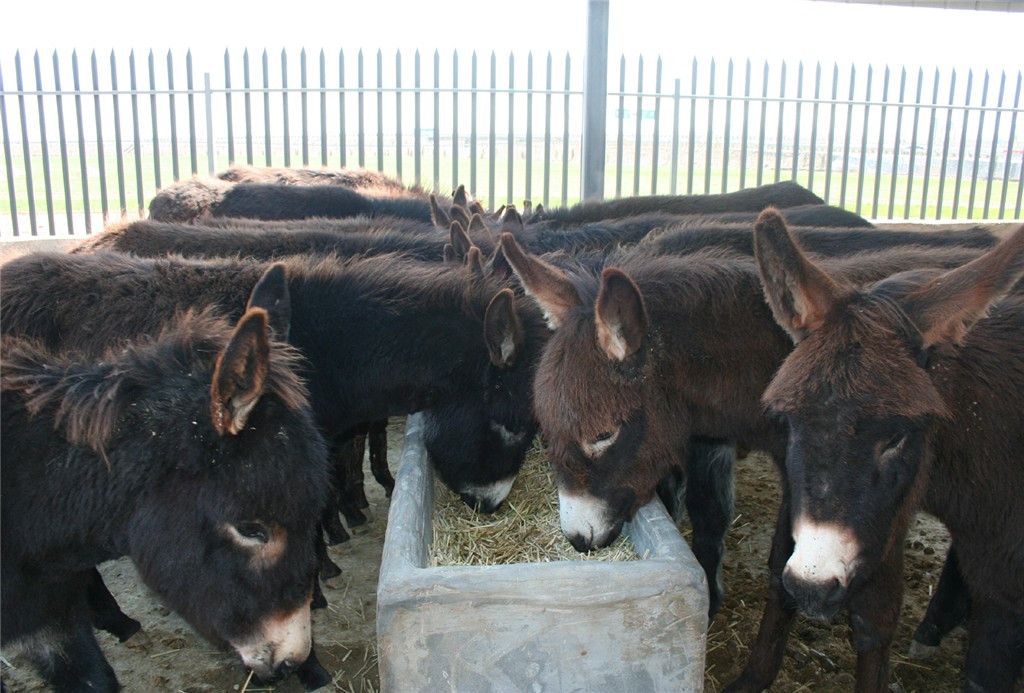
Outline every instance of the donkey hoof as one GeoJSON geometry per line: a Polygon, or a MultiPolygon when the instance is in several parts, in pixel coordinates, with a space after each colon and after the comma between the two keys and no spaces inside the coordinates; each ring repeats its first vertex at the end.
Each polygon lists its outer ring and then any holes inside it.
{"type": "Polygon", "coordinates": [[[908,655],[911,660],[925,660],[930,658],[938,649],[938,645],[927,645],[916,640],[912,640],[908,649],[908,655]]]}
{"type": "Polygon", "coordinates": [[[339,576],[342,572],[342,569],[336,564],[328,558],[324,558],[322,565],[320,566],[319,573],[321,579],[326,580],[339,576]]]}

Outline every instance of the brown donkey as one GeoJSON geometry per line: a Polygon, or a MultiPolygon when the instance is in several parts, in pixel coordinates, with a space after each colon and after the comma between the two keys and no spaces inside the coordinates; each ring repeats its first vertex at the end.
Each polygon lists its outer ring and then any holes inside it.
{"type": "MultiPolygon", "coordinates": [[[[523,251],[510,233],[501,238],[502,252],[555,331],[543,349],[534,380],[534,410],[547,439],[559,490],[561,530],[580,552],[610,543],[637,509],[652,498],[660,481],[672,474],[689,474],[686,503],[694,530],[693,550],[709,578],[712,609],[720,600],[719,574],[723,536],[730,521],[731,465],[692,469],[688,457],[695,437],[734,441],[769,452],[781,467],[785,455],[786,429],[764,412],[760,396],[793,345],[786,332],[776,324],[764,299],[754,258],[711,250],[684,256],[661,256],[635,252],[610,256],[603,271],[569,273],[523,251]]],[[[832,260],[844,273],[874,281],[919,263],[953,268],[979,255],[975,250],[892,249],[884,254],[832,260]]]]}
{"type": "Polygon", "coordinates": [[[843,606],[849,609],[853,644],[858,653],[857,691],[887,691],[889,651],[902,600],[902,546],[909,520],[921,508],[945,522],[959,551],[960,567],[972,600],[965,691],[1011,691],[1024,661],[1024,505],[1019,502],[1024,476],[1024,299],[1008,294],[1024,272],[1024,226],[995,249],[959,268],[944,272],[920,270],[890,277],[866,289],[857,289],[808,260],[775,211],[763,212],[756,227],[756,255],[767,299],[777,320],[797,344],[764,393],[764,402],[787,423],[789,434],[784,481],[788,507],[782,508],[770,560],[771,585],[761,629],[745,672],[730,690],[758,691],[770,685],[781,663],[786,634],[796,610],[829,619],[843,606]]]}

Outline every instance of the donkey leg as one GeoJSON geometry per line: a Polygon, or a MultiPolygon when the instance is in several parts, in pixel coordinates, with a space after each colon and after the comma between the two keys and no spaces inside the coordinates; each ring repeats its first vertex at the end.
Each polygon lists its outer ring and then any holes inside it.
{"type": "Polygon", "coordinates": [[[902,549],[896,549],[879,564],[875,572],[865,585],[849,598],[849,606],[851,629],[851,642],[857,652],[856,691],[865,693],[888,691],[892,640],[896,629],[904,591],[902,549]]]}
{"type": "Polygon", "coordinates": [[[326,671],[317,658],[315,647],[311,646],[308,658],[294,671],[295,675],[306,691],[313,691],[328,685],[333,680],[329,672],[326,671]]]}
{"type": "Polygon", "coordinates": [[[1024,615],[1010,611],[1004,607],[986,602],[975,601],[969,628],[969,641],[965,669],[966,680],[964,690],[973,693],[982,691],[989,692],[1009,692],[1015,690],[1015,682],[1024,664],[1024,615]]]}
{"type": "Polygon", "coordinates": [[[337,462],[340,481],[340,505],[341,511],[350,527],[364,524],[367,519],[361,508],[361,499],[365,498],[363,486],[363,458],[365,453],[366,425],[361,425],[340,435],[336,447],[338,454],[337,462]]]}
{"type": "Polygon", "coordinates": [[[142,628],[140,622],[128,616],[123,612],[105,584],[97,568],[88,571],[86,596],[91,622],[95,627],[110,633],[123,643],[142,628]]]}
{"type": "Polygon", "coordinates": [[[57,693],[68,693],[88,690],[103,693],[114,693],[120,689],[115,673],[103,654],[85,614],[82,608],[81,617],[73,617],[70,628],[59,633],[56,640],[31,649],[27,654],[40,675],[48,682],[57,693]]]}
{"type": "Polygon", "coordinates": [[[368,434],[369,443],[370,465],[371,471],[375,479],[384,489],[387,497],[390,498],[395,485],[395,481],[388,466],[387,453],[387,418],[370,423],[368,434]]]}
{"type": "Polygon", "coordinates": [[[686,460],[686,489],[685,502],[693,529],[692,549],[696,558],[706,572],[709,588],[709,614],[714,615],[722,603],[723,593],[721,574],[725,535],[734,515],[733,471],[736,455],[736,447],[733,443],[707,438],[693,438],[690,442],[686,460]]]}
{"type": "Polygon", "coordinates": [[[789,495],[786,484],[783,479],[783,498],[780,506],[769,559],[769,582],[764,610],[756,639],[745,667],[739,678],[724,689],[728,693],[758,693],[768,688],[775,679],[781,667],[788,635],[796,616],[796,605],[784,588],[782,581],[783,570],[794,549],[791,524],[789,495]]]}
{"type": "Polygon", "coordinates": [[[924,618],[917,628],[909,649],[910,658],[919,659],[927,657],[938,647],[942,640],[951,630],[965,621],[969,613],[971,600],[960,571],[955,545],[951,545],[935,591],[930,601],[924,618]]]}

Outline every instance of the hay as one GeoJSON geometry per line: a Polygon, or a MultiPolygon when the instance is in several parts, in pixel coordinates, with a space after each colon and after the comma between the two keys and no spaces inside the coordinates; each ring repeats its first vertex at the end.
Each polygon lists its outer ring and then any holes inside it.
{"type": "Polygon", "coordinates": [[[559,524],[557,491],[545,450],[538,437],[530,451],[507,499],[494,515],[482,515],[471,509],[453,492],[438,480],[435,484],[435,507],[430,561],[432,566],[475,565],[502,565],[506,564],[581,560],[620,561],[639,560],[630,542],[621,536],[607,548],[585,554],[577,552],[564,537],[559,524]]]}

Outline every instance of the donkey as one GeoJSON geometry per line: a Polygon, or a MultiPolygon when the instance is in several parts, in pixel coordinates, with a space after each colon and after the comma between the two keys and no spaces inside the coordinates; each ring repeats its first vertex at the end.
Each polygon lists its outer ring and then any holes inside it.
{"type": "Polygon", "coordinates": [[[376,194],[422,194],[417,191],[408,189],[399,181],[379,171],[355,168],[328,169],[330,168],[313,169],[274,167],[257,167],[249,165],[232,164],[228,169],[219,172],[214,176],[218,179],[234,183],[242,182],[302,185],[321,184],[341,186],[363,191],[371,190],[376,194]]]}
{"type": "MultiPolygon", "coordinates": [[[[785,429],[764,413],[759,398],[792,344],[773,318],[763,297],[754,258],[711,249],[685,256],[662,256],[633,251],[610,255],[603,271],[567,271],[523,252],[510,233],[501,239],[501,251],[527,291],[539,305],[554,332],[543,349],[534,380],[534,408],[546,440],[558,487],[562,530],[577,550],[584,551],[609,544],[637,509],[651,499],[659,482],[674,472],[685,474],[687,449],[693,436],[735,441],[749,448],[764,449],[780,462],[785,459],[785,429]]],[[[686,504],[694,526],[694,552],[708,576],[713,607],[721,602],[720,572],[722,541],[731,517],[731,466],[718,463],[711,472],[701,470],[698,480],[704,487],[687,493],[686,504]]],[[[833,260],[848,275],[878,279],[899,270],[920,265],[955,266],[978,255],[970,249],[934,250],[912,248],[889,250],[880,260],[873,254],[833,260]]]]}
{"type": "Polygon", "coordinates": [[[268,680],[295,670],[310,654],[310,603],[317,563],[312,541],[318,508],[323,507],[328,476],[326,449],[309,409],[306,389],[299,377],[300,356],[295,349],[272,340],[267,310],[253,306],[235,325],[209,312],[189,312],[167,324],[156,336],[129,342],[95,360],[53,352],[37,342],[4,334],[2,344],[2,504],[0,581],[4,607],[0,639],[23,650],[41,674],[57,691],[117,691],[117,676],[104,657],[89,622],[86,594],[97,563],[128,554],[147,584],[206,638],[232,647],[257,676],[268,680]]]}
{"type": "Polygon", "coordinates": [[[772,552],[770,596],[749,664],[733,690],[761,690],[771,683],[780,663],[786,633],[796,610],[827,619],[844,607],[849,609],[853,644],[858,653],[857,689],[887,691],[889,651],[902,599],[902,542],[912,515],[921,508],[943,521],[951,533],[971,600],[965,691],[1011,691],[1024,663],[1024,509],[1018,499],[1024,473],[1019,457],[1024,437],[1024,298],[1007,295],[1024,273],[1024,226],[993,250],[959,268],[944,272],[918,271],[899,274],[860,290],[807,258],[775,213],[764,213],[756,226],[756,257],[772,313],[796,344],[765,391],[763,402],[784,420],[789,432],[784,478],[785,492],[772,552]]]}
{"type": "Polygon", "coordinates": [[[546,221],[552,229],[559,225],[568,226],[647,213],[694,214],[747,211],[758,212],[770,206],[785,208],[811,204],[815,205],[824,204],[822,199],[793,181],[783,181],[729,193],[698,195],[682,195],[642,196],[622,198],[606,201],[586,201],[570,207],[545,209],[540,215],[534,215],[533,221],[546,221]]]}

